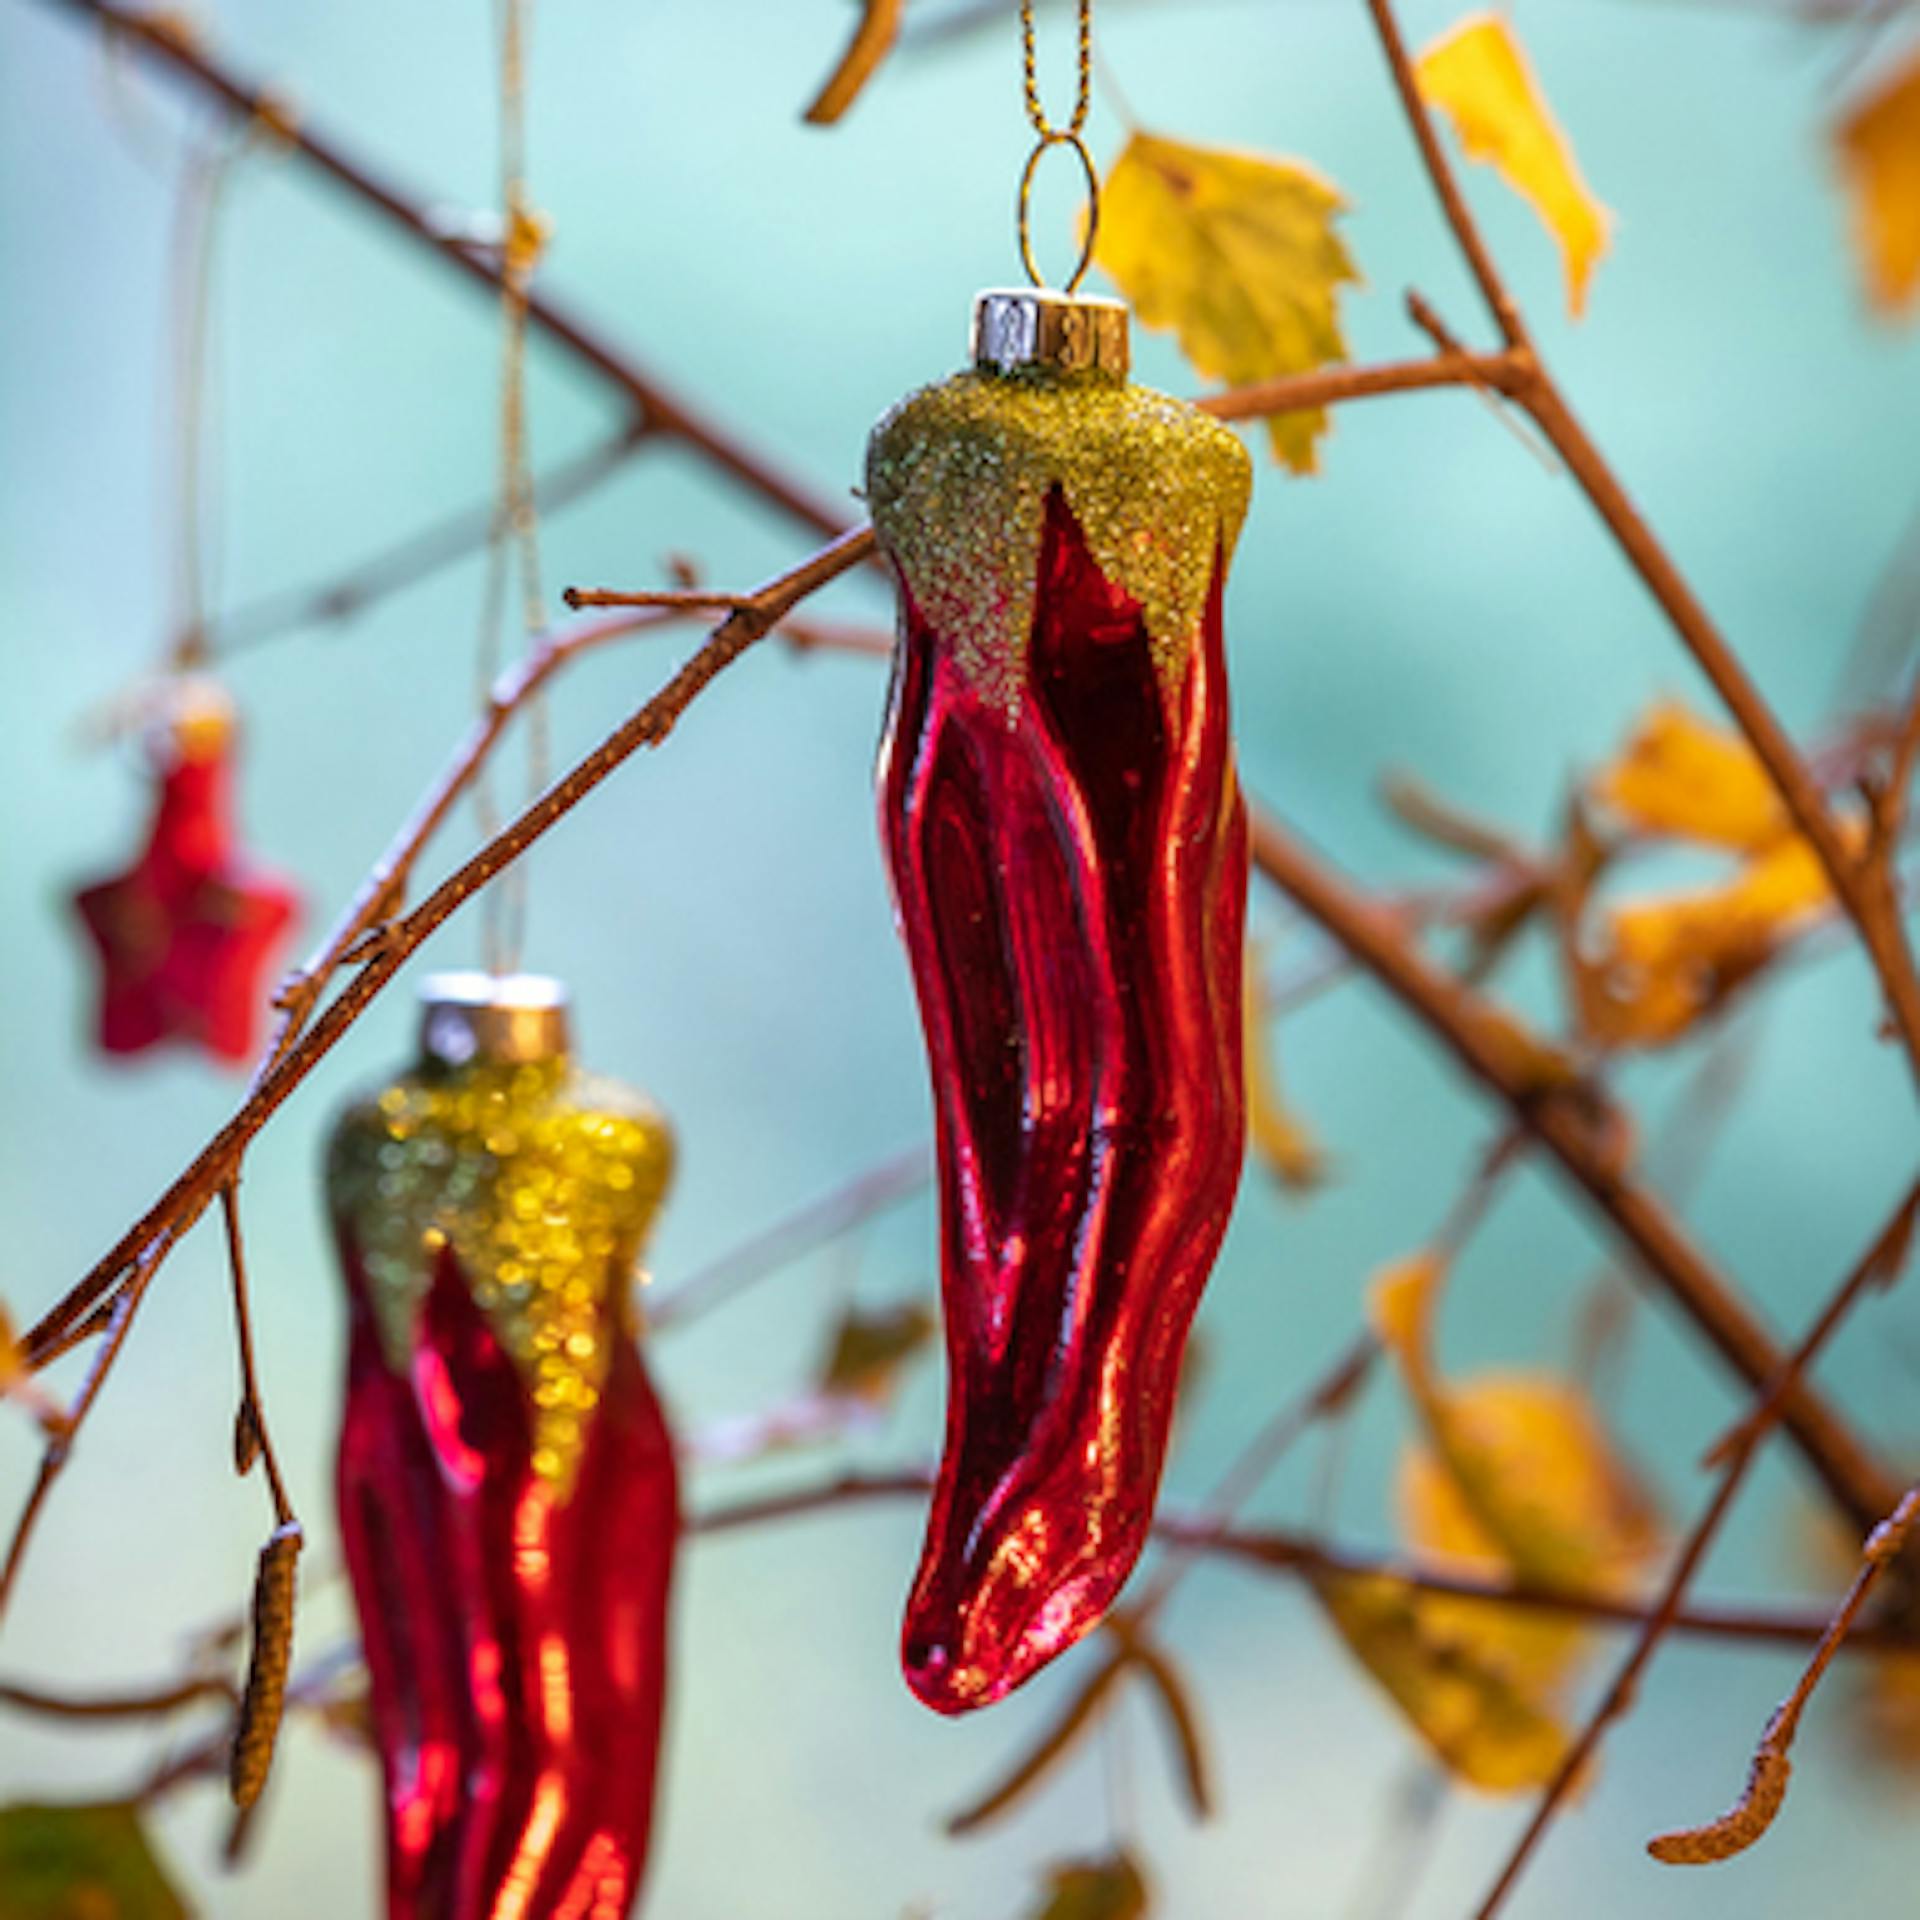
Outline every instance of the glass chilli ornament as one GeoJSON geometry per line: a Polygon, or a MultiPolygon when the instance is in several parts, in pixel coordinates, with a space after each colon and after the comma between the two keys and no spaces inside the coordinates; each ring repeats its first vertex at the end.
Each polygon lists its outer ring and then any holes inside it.
{"type": "MultiPolygon", "coordinates": [[[[1128,1578],[1150,1529],[1187,1332],[1231,1212],[1243,1159],[1242,944],[1249,847],[1230,740],[1222,629],[1223,578],[1250,498],[1250,461],[1236,437],[1189,405],[1129,383],[1127,310],[1070,289],[984,292],[974,308],[972,367],[901,402],[872,432],[865,481],[877,537],[898,578],[899,647],[877,778],[882,838],[922,1019],[936,1112],[948,1390],[945,1444],[901,1643],[907,1682],[927,1705],[954,1714],[998,1700],[1096,1625],[1128,1578]]],[[[1047,127],[1028,84],[1042,151],[1081,140],[1088,56],[1082,7],[1082,99],[1070,130],[1047,127]]]]}
{"type": "Polygon", "coordinates": [[[667,1602],[679,1527],[674,1447],[636,1343],[635,1266],[671,1177],[672,1132],[644,1097],[578,1070],[569,1052],[564,991],[551,979],[454,974],[427,981],[418,1065],[347,1109],[332,1135],[327,1195],[350,1299],[350,1352],[338,1468],[340,1522],[365,1644],[387,1801],[387,1920],[542,1920],[629,1913],[646,1860],[667,1667],[667,1602]]]}

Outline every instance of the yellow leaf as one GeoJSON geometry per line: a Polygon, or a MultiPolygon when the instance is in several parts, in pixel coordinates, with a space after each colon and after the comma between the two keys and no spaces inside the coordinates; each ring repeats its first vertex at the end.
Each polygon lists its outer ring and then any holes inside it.
{"type": "MultiPolygon", "coordinates": [[[[1488,1665],[1505,1672],[1517,1687],[1546,1711],[1591,1639],[1591,1634],[1569,1615],[1488,1604],[1431,1593],[1422,1597],[1423,1616],[1444,1638],[1473,1647],[1488,1665]]],[[[1477,1519],[1453,1479],[1427,1447],[1412,1443],[1401,1455],[1396,1488],[1401,1535],[1424,1567],[1499,1580],[1512,1572],[1506,1557],[1477,1519]]]]}
{"type": "Polygon", "coordinates": [[[914,1299],[895,1306],[864,1310],[851,1306],[840,1320],[821,1370],[820,1389],[829,1396],[856,1398],[878,1405],[890,1398],[902,1369],[931,1337],[935,1323],[933,1313],[925,1303],[914,1299]]]}
{"type": "MultiPolygon", "coordinates": [[[[1241,385],[1309,370],[1348,357],[1337,310],[1339,288],[1359,276],[1333,224],[1345,203],[1333,185],[1299,163],[1134,133],[1102,186],[1095,259],[1132,304],[1143,326],[1176,329],[1185,355],[1203,376],[1241,385]]],[[[1328,423],[1323,409],[1274,416],[1268,423],[1274,455],[1299,474],[1316,470],[1318,439],[1328,423]]]]}
{"type": "Polygon", "coordinates": [[[835,124],[849,108],[890,51],[899,33],[905,0],[862,0],[862,14],[841,60],[803,116],[811,125],[835,124]]]}
{"type": "MultiPolygon", "coordinates": [[[[1677,1039],[1774,957],[1779,949],[1827,911],[1832,901],[1824,870],[1806,842],[1794,836],[1746,862],[1731,880],[1716,887],[1623,904],[1605,913],[1596,953],[1576,957],[1576,988],[1584,1029],[1605,1044],[1659,1047],[1677,1039]]],[[[1858,843],[1858,823],[1848,823],[1845,838],[1858,843]]]]}
{"type": "Polygon", "coordinates": [[[1509,20],[1491,13],[1471,16],[1427,49],[1417,63],[1416,78],[1426,100],[1449,117],[1468,157],[1492,164],[1512,189],[1530,204],[1561,249],[1573,315],[1583,311],[1591,271],[1608,244],[1611,216],[1586,185],[1566,136],[1555,119],[1509,20]]]}
{"type": "Polygon", "coordinates": [[[1486,1372],[1455,1383],[1441,1377],[1432,1358],[1432,1320],[1447,1264],[1430,1252],[1385,1268],[1372,1287],[1369,1309],[1378,1335],[1400,1369],[1437,1465],[1450,1481],[1477,1537],[1489,1544],[1509,1571],[1543,1584],[1616,1592],[1628,1584],[1659,1543],[1650,1502],[1582,1394],[1542,1374],[1486,1372]]]}
{"type": "Polygon", "coordinates": [[[1676,702],[1660,702],[1641,721],[1622,753],[1596,776],[1592,784],[1596,796],[1641,832],[1685,837],[1745,852],[1763,851],[1789,831],[1788,815],[1756,754],[1736,732],[1707,725],[1676,702]]]}
{"type": "Polygon", "coordinates": [[[1447,1275],[1447,1263],[1439,1254],[1425,1250],[1382,1269],[1371,1284],[1368,1302],[1369,1316],[1381,1342],[1401,1365],[1417,1398],[1431,1386],[1429,1351],[1430,1325],[1435,1298],[1447,1275]]]}
{"type": "Polygon", "coordinates": [[[1489,1792],[1512,1793],[1543,1785],[1556,1774],[1569,1745],[1566,1730],[1500,1666],[1489,1661],[1471,1642],[1452,1638],[1437,1624],[1426,1597],[1389,1575],[1322,1577],[1313,1588],[1341,1636],[1448,1770],[1466,1783],[1489,1792]]]}
{"type": "Polygon", "coordinates": [[[0,1301],[0,1399],[26,1377],[26,1373],[12,1319],[4,1303],[0,1301]]]}
{"type": "Polygon", "coordinates": [[[1326,1178],[1326,1154],[1307,1126],[1284,1101],[1273,1066],[1263,993],[1260,984],[1260,955],[1255,947],[1249,944],[1244,989],[1245,1071],[1249,1141],[1282,1188],[1297,1193],[1317,1187],[1326,1178]]]}
{"type": "Polygon", "coordinates": [[[1660,1543],[1652,1505],[1638,1479],[1616,1451],[1591,1405],[1575,1388],[1542,1374],[1485,1372],[1429,1392],[1421,1409],[1435,1455],[1473,1520],[1515,1573],[1535,1582],[1616,1593],[1627,1589],[1660,1543]]]}
{"type": "Polygon", "coordinates": [[[1808,918],[1825,909],[1830,892],[1823,867],[1806,842],[1795,837],[1745,865],[1733,879],[1721,886],[1619,906],[1608,915],[1613,950],[1629,965],[1652,970],[1692,968],[1707,971],[1751,966],[1808,918]]]}
{"type": "Polygon", "coordinates": [[[1892,316],[1912,312],[1920,302],[1920,51],[1918,47],[1909,61],[1853,107],[1834,129],[1834,145],[1852,200],[1854,239],[1873,303],[1892,316]]]}
{"type": "Polygon", "coordinates": [[[1048,1869],[1045,1904],[1036,1912],[1035,1920],[1143,1920],[1149,1911],[1149,1892],[1143,1876],[1133,1860],[1123,1852],[1095,1860],[1066,1862],[1048,1869]]]}
{"type": "Polygon", "coordinates": [[[189,1920],[189,1911],[152,1848],[139,1810],[131,1804],[11,1805],[0,1809],[0,1912],[9,1920],[189,1920]]]}

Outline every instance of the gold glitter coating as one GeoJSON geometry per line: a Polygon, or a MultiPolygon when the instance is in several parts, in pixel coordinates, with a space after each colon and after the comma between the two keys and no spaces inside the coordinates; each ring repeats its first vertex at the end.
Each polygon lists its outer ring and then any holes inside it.
{"type": "Polygon", "coordinates": [[[968,371],[909,396],[878,422],[868,448],[867,496],[879,539],[930,627],[951,642],[963,667],[991,702],[1014,713],[1033,621],[1037,565],[1047,493],[1058,485],[1104,575],[1140,604],[1164,684],[1178,683],[1198,632],[1217,556],[1230,556],[1251,496],[1251,462],[1235,434],[1185,403],[1100,373],[1024,368],[1008,373],[968,371]]]}
{"type": "Polygon", "coordinates": [[[642,1245],[671,1178],[674,1150],[671,1128],[655,1107],[630,1089],[580,1073],[561,1055],[521,1064],[482,1058],[455,1069],[429,1063],[347,1110],[332,1135],[327,1178],[330,1205],[361,1258],[384,1353],[396,1370],[406,1365],[437,1256],[449,1244],[476,1302],[525,1382],[532,1402],[533,1466],[565,1497],[608,1366],[610,1337],[628,1337],[633,1329],[632,1282],[642,1245]]]}

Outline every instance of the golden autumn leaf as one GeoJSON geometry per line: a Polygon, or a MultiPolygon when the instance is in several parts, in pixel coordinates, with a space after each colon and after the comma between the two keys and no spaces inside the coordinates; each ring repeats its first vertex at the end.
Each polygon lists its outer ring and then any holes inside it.
{"type": "Polygon", "coordinates": [[[1774,786],[1750,746],[1733,730],[1708,725],[1676,701],[1660,701],[1640,720],[1623,751],[1591,780],[1592,792],[1626,822],[1643,833],[1684,837],[1744,852],[1762,851],[1789,832],[1790,822],[1774,786]]]}
{"type": "Polygon", "coordinates": [[[1453,1636],[1431,1610],[1430,1600],[1403,1581],[1384,1575],[1315,1578],[1313,1589],[1346,1644],[1398,1706],[1420,1737],[1454,1777],[1486,1792],[1513,1793],[1544,1785],[1557,1771],[1570,1744],[1565,1727],[1531,1697],[1527,1689],[1471,1641],[1453,1636]]]}
{"type": "Polygon", "coordinates": [[[1264,994],[1260,982],[1260,957],[1256,948],[1249,944],[1244,989],[1245,1077],[1250,1145],[1283,1189],[1297,1193],[1319,1186],[1327,1175],[1326,1155],[1309,1128],[1284,1100],[1273,1065],[1264,994]]]}
{"type": "Polygon", "coordinates": [[[27,1377],[11,1315],[3,1302],[0,1302],[0,1398],[4,1396],[27,1377]]]}
{"type": "Polygon", "coordinates": [[[1433,1457],[1478,1531],[1513,1573],[1537,1582],[1586,1590],[1621,1591],[1658,1547],[1659,1533],[1652,1505],[1633,1472],[1616,1452],[1598,1416],[1578,1389],[1544,1374],[1489,1371],[1451,1382],[1438,1375],[1431,1354],[1431,1316],[1447,1271],[1444,1263],[1428,1253],[1388,1268],[1375,1284],[1372,1311],[1377,1332],[1401,1371],[1433,1457]]]}
{"type": "Polygon", "coordinates": [[[1048,1868],[1045,1901],[1034,1913],[1034,1920],[1144,1920],[1150,1909],[1150,1897],[1145,1878],[1131,1857],[1122,1852],[1099,1859],[1067,1862],[1048,1868]]]}
{"type": "Polygon", "coordinates": [[[1536,213],[1560,248],[1566,273],[1570,309],[1576,317],[1583,311],[1592,269],[1607,247],[1612,217],[1584,181],[1570,143],[1555,118],[1509,19],[1485,12],[1469,17],[1430,46],[1417,61],[1416,80],[1426,100],[1449,118],[1468,157],[1491,164],[1536,213]]]}
{"type": "Polygon", "coordinates": [[[1908,60],[1849,110],[1833,131],[1834,148],[1851,197],[1853,235],[1872,302],[1889,315],[1910,314],[1920,303],[1920,50],[1917,46],[1908,60]]]}
{"type": "Polygon", "coordinates": [[[1598,940],[1576,956],[1575,987],[1583,1029],[1602,1044],[1656,1047],[1678,1040],[1832,906],[1825,872],[1808,844],[1796,836],[1747,861],[1730,881],[1712,887],[1623,903],[1602,913],[1598,940]]]}
{"type": "Polygon", "coordinates": [[[152,1848],[139,1810],[128,1803],[93,1805],[12,1805],[0,1809],[0,1912],[9,1920],[189,1920],[189,1911],[152,1848]]]}
{"type": "MultiPolygon", "coordinates": [[[[1337,310],[1340,287],[1360,277],[1333,223],[1345,203],[1333,186],[1301,163],[1256,154],[1198,146],[1136,131],[1102,185],[1095,259],[1131,303],[1143,326],[1175,330],[1188,359],[1203,376],[1241,385],[1306,371],[1348,357],[1337,310]]],[[[1319,409],[1275,416],[1267,422],[1275,456],[1297,473],[1312,473],[1327,415],[1319,409]]]]}
{"type": "Polygon", "coordinates": [[[1746,864],[1731,881],[1713,888],[1624,904],[1608,914],[1613,948],[1628,965],[1656,972],[1690,967],[1723,970],[1746,966],[1829,905],[1830,891],[1825,872],[1809,844],[1796,837],[1746,864]]]}
{"type": "Polygon", "coordinates": [[[935,1327],[935,1317],[927,1303],[916,1299],[890,1306],[866,1309],[849,1307],[836,1328],[820,1373],[820,1390],[830,1397],[857,1398],[877,1405],[889,1399],[905,1366],[929,1342],[935,1327]]]}
{"type": "MultiPolygon", "coordinates": [[[[1591,892],[1599,864],[1570,861],[1557,897],[1563,963],[1580,1031],[1603,1047],[1662,1047],[1682,1038],[1774,959],[1781,949],[1832,909],[1825,871],[1807,842],[1799,838],[1758,761],[1742,739],[1666,702],[1643,717],[1625,748],[1589,783],[1592,794],[1634,829],[1727,850],[1739,858],[1726,879],[1686,890],[1599,905],[1591,892]]],[[[1844,845],[1858,853],[1864,841],[1864,822],[1848,817],[1838,823],[1844,845]]],[[[1577,805],[1570,831],[1576,838],[1588,829],[1577,805]]]]}
{"type": "MultiPolygon", "coordinates": [[[[1568,1614],[1483,1605],[1470,1599],[1431,1594],[1421,1597],[1423,1616],[1436,1634],[1454,1643],[1471,1646],[1489,1666],[1500,1670],[1544,1711],[1549,1708],[1592,1636],[1568,1614]]],[[[1400,1535],[1424,1567],[1475,1577],[1502,1579],[1513,1571],[1505,1555],[1475,1517],[1453,1478],[1427,1447],[1412,1442],[1402,1452],[1397,1476],[1396,1503],[1400,1535]]]]}

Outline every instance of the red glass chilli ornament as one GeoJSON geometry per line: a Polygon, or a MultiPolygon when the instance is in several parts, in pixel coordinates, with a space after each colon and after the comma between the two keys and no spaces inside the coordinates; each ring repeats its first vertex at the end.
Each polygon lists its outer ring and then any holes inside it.
{"type": "Polygon", "coordinates": [[[878,781],[883,841],[920,1004],[936,1107],[949,1394],[944,1451],[902,1637],[906,1679],[926,1704],[951,1714],[998,1700],[1098,1623],[1130,1573],[1150,1528],[1186,1334],[1231,1212],[1245,1149],[1240,1010],[1248,846],[1228,727],[1221,616],[1223,577],[1250,494],[1249,459],[1233,435],[1189,406],[1126,382],[1126,309],[1113,302],[1026,291],[979,297],[973,368],[908,398],[876,427],[868,453],[868,502],[900,584],[900,643],[878,781]]]}
{"type": "Polygon", "coordinates": [[[387,1920],[619,1920],[631,1911],[646,1861],[666,1679],[668,1597],[679,1526],[674,1448],[635,1341],[634,1266],[672,1172],[672,1133],[656,1110],[632,1092],[578,1072],[567,1051],[564,996],[553,981],[454,974],[428,980],[419,1066],[346,1111],[330,1142],[327,1191],[350,1299],[351,1333],[337,1478],[342,1534],[369,1665],[372,1718],[386,1781],[387,1920]]]}
{"type": "Polygon", "coordinates": [[[125,874],[77,890],[73,904],[102,969],[94,1033],[99,1049],[110,1055],[131,1055],[174,1041],[194,1045],[227,1062],[246,1062],[258,1049],[270,965],[298,918],[298,896],[287,883],[257,868],[239,847],[232,809],[236,730],[231,701],[216,683],[192,676],[175,682],[148,739],[158,793],[147,845],[125,874]]]}

